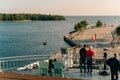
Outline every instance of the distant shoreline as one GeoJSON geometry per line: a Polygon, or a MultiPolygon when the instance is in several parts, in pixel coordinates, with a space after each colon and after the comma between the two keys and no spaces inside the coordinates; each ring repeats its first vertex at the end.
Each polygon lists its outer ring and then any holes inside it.
{"type": "Polygon", "coordinates": [[[1,22],[31,22],[33,20],[20,20],[18,21],[0,21],[1,22]]]}
{"type": "Polygon", "coordinates": [[[37,14],[0,14],[0,21],[22,21],[22,22],[26,21],[24,22],[29,21],[57,21],[55,20],[60,21],[65,20],[67,19],[63,16],[59,15],[51,15],[37,14]]]}

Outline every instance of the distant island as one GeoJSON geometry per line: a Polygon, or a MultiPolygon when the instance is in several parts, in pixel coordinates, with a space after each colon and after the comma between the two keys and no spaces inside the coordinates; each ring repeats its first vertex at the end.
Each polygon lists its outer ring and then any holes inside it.
{"type": "Polygon", "coordinates": [[[37,14],[20,14],[22,13],[14,14],[1,14],[0,12],[0,21],[23,21],[27,20],[25,21],[29,20],[27,21],[32,20],[32,21],[39,20],[44,20],[42,21],[47,20],[53,20],[51,21],[60,20],[66,20],[64,16],[56,15],[51,15],[37,14]]]}

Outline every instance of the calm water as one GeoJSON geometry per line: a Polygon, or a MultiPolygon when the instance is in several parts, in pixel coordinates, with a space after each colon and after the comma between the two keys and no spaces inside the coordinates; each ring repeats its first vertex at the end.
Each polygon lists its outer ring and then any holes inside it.
{"type": "Polygon", "coordinates": [[[23,22],[0,22],[0,57],[16,56],[27,55],[35,55],[44,54],[49,55],[47,54],[55,53],[60,51],[61,47],[71,47],[68,44],[63,41],[63,36],[67,34],[71,31],[73,30],[74,25],[82,20],[86,20],[88,21],[90,25],[88,26],[94,26],[98,19],[102,20],[105,24],[110,25],[114,25],[114,24],[118,25],[120,21],[120,17],[115,16],[107,16],[109,17],[103,16],[99,16],[101,17],[95,16],[67,16],[66,19],[68,20],[64,21],[41,21],[23,22]],[[47,41],[47,45],[45,45],[44,47],[43,42],[47,41]]]}

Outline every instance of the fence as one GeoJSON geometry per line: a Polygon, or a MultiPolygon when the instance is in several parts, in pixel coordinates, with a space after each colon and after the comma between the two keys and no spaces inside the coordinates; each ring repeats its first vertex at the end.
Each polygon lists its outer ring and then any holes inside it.
{"type": "Polygon", "coordinates": [[[0,71],[11,70],[18,69],[16,68],[22,67],[27,65],[31,66],[32,65],[28,65],[38,61],[48,59],[49,56],[50,58],[50,55],[28,55],[26,56],[22,56],[8,57],[0,58],[0,71]]]}
{"type": "MultiPolygon", "coordinates": [[[[60,58],[57,58],[57,61],[64,62],[65,65],[69,67],[79,67],[80,62],[79,58],[80,60],[80,58],[78,54],[73,54],[69,55],[64,55],[60,58]]],[[[104,59],[100,59],[94,58],[93,61],[93,65],[96,69],[97,66],[102,66],[104,63],[104,59]]]]}
{"type": "MultiPolygon", "coordinates": [[[[21,67],[22,67],[26,66],[31,68],[32,67],[37,64],[38,61],[44,60],[49,58],[51,56],[49,55],[29,55],[25,56],[21,56],[9,57],[0,58],[0,71],[13,70],[15,70],[21,67]]],[[[64,62],[65,65],[69,67],[79,67],[79,62],[80,64],[79,59],[79,55],[75,54],[71,54],[73,55],[65,55],[60,58],[57,58],[57,61],[64,62]]],[[[92,61],[96,64],[94,65],[99,65],[104,63],[104,60],[102,59],[95,59],[92,61]]]]}

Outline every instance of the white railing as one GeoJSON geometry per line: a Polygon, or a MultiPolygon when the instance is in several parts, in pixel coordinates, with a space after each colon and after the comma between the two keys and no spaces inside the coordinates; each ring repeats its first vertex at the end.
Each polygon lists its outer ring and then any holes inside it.
{"type": "Polygon", "coordinates": [[[27,65],[31,66],[29,64],[42,60],[48,59],[50,56],[51,55],[27,55],[25,56],[20,56],[8,57],[0,58],[0,71],[10,70],[14,70],[20,67],[23,67],[27,65]]]}

